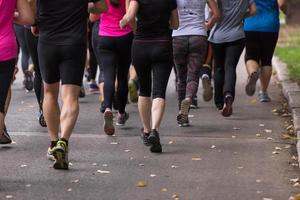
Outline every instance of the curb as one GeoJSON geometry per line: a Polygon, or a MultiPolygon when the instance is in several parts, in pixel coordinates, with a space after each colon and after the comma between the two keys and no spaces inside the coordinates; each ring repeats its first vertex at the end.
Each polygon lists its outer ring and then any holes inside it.
{"type": "MultiPolygon", "coordinates": [[[[277,73],[278,80],[282,86],[282,90],[283,94],[288,101],[288,104],[292,112],[293,121],[295,133],[297,134],[297,140],[298,138],[297,145],[297,152],[299,156],[300,154],[300,89],[297,83],[293,82],[294,81],[289,80],[287,67],[285,63],[283,63],[276,57],[274,57],[272,61],[273,61],[273,66],[277,73]]],[[[298,161],[300,165],[300,159],[298,155],[298,161]]]]}

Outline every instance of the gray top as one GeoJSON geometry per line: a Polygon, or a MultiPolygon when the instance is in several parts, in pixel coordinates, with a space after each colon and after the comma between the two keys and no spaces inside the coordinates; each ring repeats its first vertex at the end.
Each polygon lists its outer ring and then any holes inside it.
{"type": "Polygon", "coordinates": [[[220,20],[216,23],[211,32],[209,37],[209,41],[215,43],[220,43],[236,41],[245,37],[243,27],[243,20],[246,13],[252,3],[254,3],[253,0],[217,0],[220,9],[221,15],[221,16],[220,20]]]}

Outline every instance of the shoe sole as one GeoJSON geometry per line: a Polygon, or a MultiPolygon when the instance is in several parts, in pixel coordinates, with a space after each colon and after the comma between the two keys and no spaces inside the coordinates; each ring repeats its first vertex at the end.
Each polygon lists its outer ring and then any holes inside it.
{"type": "Polygon", "coordinates": [[[26,71],[25,74],[25,80],[24,85],[26,90],[30,91],[33,90],[33,78],[32,74],[28,71],[26,71]]]}
{"type": "Polygon", "coordinates": [[[151,152],[156,153],[160,153],[162,152],[162,148],[159,140],[157,137],[153,136],[150,135],[148,138],[150,145],[151,145],[150,150],[151,152]]]}
{"type": "Polygon", "coordinates": [[[256,87],[256,83],[259,77],[258,73],[254,73],[256,74],[252,74],[250,77],[250,79],[248,83],[246,84],[245,91],[248,96],[253,96],[255,93],[256,87]]]}
{"type": "Polygon", "coordinates": [[[128,84],[128,86],[129,98],[132,103],[134,103],[138,102],[138,94],[137,89],[134,82],[130,81],[128,84]]]}
{"type": "Polygon", "coordinates": [[[53,155],[55,159],[53,166],[54,169],[59,169],[68,170],[69,166],[68,167],[68,162],[66,160],[66,154],[64,150],[60,149],[56,149],[55,151],[54,149],[53,155]]]}
{"type": "Polygon", "coordinates": [[[203,92],[203,100],[207,102],[211,100],[213,96],[212,88],[210,83],[210,79],[204,78],[203,80],[202,78],[203,92]]]}
{"type": "Polygon", "coordinates": [[[108,135],[113,135],[115,131],[113,123],[113,113],[111,112],[105,112],[104,115],[104,132],[108,135]]]}
{"type": "Polygon", "coordinates": [[[225,99],[225,103],[223,108],[221,112],[224,117],[228,117],[232,115],[232,109],[233,97],[229,96],[231,97],[226,97],[225,99]]]}

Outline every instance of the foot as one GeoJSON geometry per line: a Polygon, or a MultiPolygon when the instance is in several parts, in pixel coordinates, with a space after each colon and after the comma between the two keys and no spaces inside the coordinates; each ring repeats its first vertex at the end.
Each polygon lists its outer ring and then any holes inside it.
{"type": "Polygon", "coordinates": [[[233,110],[232,109],[233,100],[233,96],[229,94],[227,94],[224,99],[224,105],[222,110],[221,113],[224,117],[228,117],[232,115],[233,110]]]}
{"type": "Polygon", "coordinates": [[[195,96],[192,101],[190,105],[190,109],[198,109],[199,108],[198,105],[197,96],[195,96]]]}
{"type": "Polygon", "coordinates": [[[53,155],[55,159],[53,166],[54,169],[62,169],[67,170],[69,166],[68,157],[68,146],[66,142],[62,140],[60,140],[56,143],[58,144],[53,148],[53,155]]]}
{"type": "Polygon", "coordinates": [[[245,89],[246,94],[249,96],[253,96],[255,92],[256,88],[256,83],[259,77],[259,76],[258,72],[253,72],[248,78],[247,83],[245,89]]]}
{"type": "Polygon", "coordinates": [[[202,77],[203,94],[203,100],[206,101],[210,101],[212,99],[213,95],[213,89],[211,85],[211,80],[207,74],[204,74],[202,77]]]}
{"type": "Polygon", "coordinates": [[[27,91],[29,91],[33,90],[33,73],[31,71],[27,70],[26,72],[25,70],[24,77],[24,86],[27,91]]]}
{"type": "Polygon", "coordinates": [[[138,87],[136,81],[137,80],[131,80],[133,79],[129,80],[128,85],[129,98],[132,103],[136,103],[138,100],[138,87]]]}
{"type": "Polygon", "coordinates": [[[151,152],[156,153],[161,153],[162,151],[162,147],[160,143],[159,133],[154,129],[153,129],[150,134],[148,138],[150,145],[151,145],[150,150],[151,152]]]}
{"type": "Polygon", "coordinates": [[[180,113],[177,115],[177,122],[179,127],[186,127],[190,126],[189,122],[188,115],[184,115],[180,113]]]}
{"type": "Polygon", "coordinates": [[[181,102],[181,106],[180,107],[181,109],[177,117],[177,121],[179,126],[184,127],[188,126],[189,124],[188,115],[191,102],[189,100],[185,99],[181,102]]]}
{"type": "Polygon", "coordinates": [[[113,135],[115,133],[115,129],[113,123],[113,115],[112,111],[105,111],[104,114],[104,132],[108,135],[113,135]]]}
{"type": "Polygon", "coordinates": [[[47,127],[47,125],[42,111],[39,111],[38,114],[38,119],[40,126],[45,127],[47,127]]]}
{"type": "Polygon", "coordinates": [[[150,134],[145,132],[144,131],[143,127],[141,130],[141,137],[142,141],[145,146],[150,146],[151,145],[148,138],[150,134]]]}
{"type": "Polygon", "coordinates": [[[99,90],[99,88],[95,81],[94,81],[90,83],[89,86],[89,91],[95,93],[93,92],[98,92],[99,90]]]}
{"type": "Polygon", "coordinates": [[[271,99],[268,94],[267,92],[260,91],[258,95],[260,103],[261,102],[270,102],[271,100],[271,99]]]}
{"type": "Polygon", "coordinates": [[[11,144],[12,142],[12,140],[7,131],[5,127],[4,130],[3,129],[0,133],[0,144],[11,144]]]}
{"type": "Polygon", "coordinates": [[[129,114],[126,112],[122,114],[118,113],[118,115],[116,125],[119,126],[124,126],[129,117],[129,114]]]}
{"type": "Polygon", "coordinates": [[[79,96],[79,98],[84,98],[85,96],[85,90],[83,86],[81,86],[79,96]]]}

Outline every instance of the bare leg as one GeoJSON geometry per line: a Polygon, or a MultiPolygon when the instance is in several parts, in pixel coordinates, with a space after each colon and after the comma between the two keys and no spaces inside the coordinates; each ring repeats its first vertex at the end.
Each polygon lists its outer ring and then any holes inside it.
{"type": "Polygon", "coordinates": [[[58,102],[59,88],[59,82],[57,83],[52,84],[48,84],[44,82],[44,91],[43,110],[45,119],[47,124],[48,130],[48,132],[50,136],[51,141],[57,141],[59,137],[58,135],[60,123],[60,110],[58,102]]]}
{"type": "Polygon", "coordinates": [[[259,68],[259,65],[256,61],[252,60],[248,60],[246,63],[246,67],[248,75],[252,74],[253,72],[257,72],[259,68]]]}
{"type": "Polygon", "coordinates": [[[140,117],[142,121],[144,130],[144,132],[149,133],[151,130],[151,101],[150,97],[145,97],[139,96],[138,104],[139,114],[140,112],[140,117]]]}
{"type": "Polygon", "coordinates": [[[159,131],[160,125],[164,114],[165,108],[165,99],[161,98],[157,98],[153,100],[152,107],[152,129],[159,131]]]}
{"type": "Polygon", "coordinates": [[[263,92],[267,92],[267,91],[270,81],[272,74],[272,67],[270,66],[263,66],[261,69],[261,73],[260,80],[262,89],[261,87],[261,89],[263,92]]]}
{"type": "Polygon", "coordinates": [[[61,125],[61,130],[62,134],[61,137],[68,140],[70,137],[74,128],[79,112],[79,108],[78,97],[80,91],[80,87],[75,85],[63,85],[62,88],[62,95],[63,105],[61,111],[60,119],[61,125]]]}

